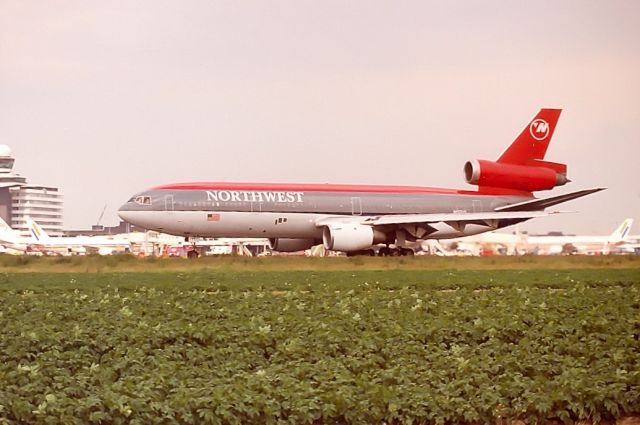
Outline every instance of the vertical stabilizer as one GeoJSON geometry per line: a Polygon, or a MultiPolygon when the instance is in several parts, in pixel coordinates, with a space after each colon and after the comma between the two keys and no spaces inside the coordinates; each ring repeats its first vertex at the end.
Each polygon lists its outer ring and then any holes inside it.
{"type": "Polygon", "coordinates": [[[623,242],[630,232],[631,227],[633,223],[633,219],[627,217],[620,225],[609,237],[608,242],[611,243],[618,243],[623,242]]]}
{"type": "Polygon", "coordinates": [[[533,162],[543,160],[560,116],[561,109],[541,109],[538,113],[528,124],[521,133],[496,162],[500,163],[527,165],[533,162]]]}
{"type": "Polygon", "coordinates": [[[0,235],[3,240],[9,240],[16,239],[18,235],[17,232],[13,229],[0,217],[0,235]]]}
{"type": "Polygon", "coordinates": [[[42,229],[40,225],[31,219],[28,219],[27,222],[28,227],[31,234],[33,238],[34,239],[38,242],[42,242],[49,239],[49,237],[47,233],[42,229]]]}

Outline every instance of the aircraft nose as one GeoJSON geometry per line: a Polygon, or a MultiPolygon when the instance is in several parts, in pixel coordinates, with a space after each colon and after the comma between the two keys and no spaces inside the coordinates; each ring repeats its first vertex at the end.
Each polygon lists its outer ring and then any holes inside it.
{"type": "Polygon", "coordinates": [[[133,215],[131,211],[126,211],[128,210],[123,209],[124,206],[117,211],[117,214],[123,221],[131,223],[132,215],[133,215]]]}

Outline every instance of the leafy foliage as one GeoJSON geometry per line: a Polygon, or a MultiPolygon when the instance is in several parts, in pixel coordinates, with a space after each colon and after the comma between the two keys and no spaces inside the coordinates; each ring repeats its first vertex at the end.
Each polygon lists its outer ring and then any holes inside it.
{"type": "Polygon", "coordinates": [[[0,274],[0,422],[13,423],[384,423],[410,424],[487,423],[504,418],[538,422],[553,418],[569,423],[588,418],[598,421],[640,411],[640,277],[637,269],[575,271],[426,272],[301,272],[81,274],[0,274]]]}
{"type": "Polygon", "coordinates": [[[138,258],[131,255],[47,257],[0,255],[0,269],[13,272],[142,272],[151,269],[155,270],[191,272],[195,269],[203,270],[244,272],[248,270],[264,272],[299,270],[314,271],[352,271],[393,270],[397,271],[418,270],[488,270],[492,271],[507,269],[515,270],[606,269],[623,269],[640,268],[640,256],[627,255],[593,256],[528,256],[462,257],[444,257],[426,256],[404,257],[315,257],[283,256],[263,257],[223,256],[203,257],[193,260],[177,258],[158,258],[154,257],[138,258]]]}

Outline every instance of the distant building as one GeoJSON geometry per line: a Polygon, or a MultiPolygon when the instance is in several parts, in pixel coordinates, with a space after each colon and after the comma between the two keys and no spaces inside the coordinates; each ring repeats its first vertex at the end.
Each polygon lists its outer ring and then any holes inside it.
{"type": "Polygon", "coordinates": [[[63,199],[61,194],[58,189],[54,187],[30,185],[26,185],[10,189],[12,200],[12,211],[11,224],[12,228],[24,234],[28,234],[27,219],[31,219],[35,221],[51,236],[61,236],[63,224],[63,199]]]}
{"type": "Polygon", "coordinates": [[[26,236],[30,235],[25,222],[29,218],[39,223],[44,230],[52,236],[62,236],[63,214],[63,196],[57,187],[28,184],[26,178],[13,172],[13,167],[15,160],[11,155],[11,149],[5,145],[0,145],[0,217],[13,228],[26,236]]]}
{"type": "Polygon", "coordinates": [[[6,145],[0,145],[0,217],[11,226],[12,202],[10,188],[19,187],[27,183],[25,178],[13,173],[13,166],[15,161],[11,156],[11,151],[6,145]]]}

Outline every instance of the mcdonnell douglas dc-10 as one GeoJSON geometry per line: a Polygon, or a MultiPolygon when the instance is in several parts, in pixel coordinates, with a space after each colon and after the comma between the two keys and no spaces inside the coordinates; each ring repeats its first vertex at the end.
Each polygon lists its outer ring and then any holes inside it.
{"type": "Polygon", "coordinates": [[[204,182],[171,184],[158,186],[134,195],[118,211],[119,216],[129,223],[152,230],[187,237],[220,237],[269,238],[273,250],[287,252],[300,251],[322,243],[326,249],[356,254],[372,255],[374,246],[383,245],[376,252],[380,255],[405,255],[413,253],[406,243],[420,240],[457,238],[495,230],[534,218],[554,214],[546,208],[602,190],[601,188],[584,190],[542,199],[535,198],[532,192],[551,189],[568,183],[566,164],[543,161],[561,111],[558,109],[542,109],[497,161],[477,160],[467,162],[464,167],[466,182],[478,186],[478,190],[461,190],[408,186],[204,182]]]}

